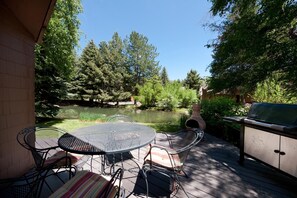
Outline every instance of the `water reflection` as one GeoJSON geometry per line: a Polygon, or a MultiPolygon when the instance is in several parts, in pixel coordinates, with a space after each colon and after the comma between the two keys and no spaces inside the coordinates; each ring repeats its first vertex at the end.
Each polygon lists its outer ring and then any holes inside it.
{"type": "Polygon", "coordinates": [[[85,112],[99,114],[103,114],[107,116],[109,116],[117,114],[121,114],[129,116],[136,122],[151,123],[177,122],[178,121],[182,113],[172,112],[157,111],[147,110],[132,109],[114,108],[106,108],[90,107],[68,106],[64,106],[66,107],[61,107],[61,109],[58,115],[56,116],[59,118],[67,118],[78,119],[80,114],[80,113],[85,112]]]}

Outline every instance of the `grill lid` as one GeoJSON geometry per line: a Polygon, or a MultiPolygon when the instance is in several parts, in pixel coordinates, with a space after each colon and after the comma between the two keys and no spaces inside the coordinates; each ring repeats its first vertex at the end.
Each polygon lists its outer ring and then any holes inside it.
{"type": "Polygon", "coordinates": [[[290,127],[296,127],[297,125],[297,105],[293,104],[284,104],[264,103],[253,103],[250,109],[248,114],[247,119],[251,119],[256,121],[285,126],[290,127]]]}

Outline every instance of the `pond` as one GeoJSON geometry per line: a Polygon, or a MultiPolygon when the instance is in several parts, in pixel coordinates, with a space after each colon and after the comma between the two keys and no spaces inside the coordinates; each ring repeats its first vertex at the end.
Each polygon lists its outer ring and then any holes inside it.
{"type": "Polygon", "coordinates": [[[110,115],[120,114],[130,116],[134,121],[144,123],[159,123],[178,122],[180,118],[185,112],[169,112],[165,111],[143,110],[136,109],[116,108],[107,108],[91,107],[69,106],[63,106],[60,110],[58,115],[55,117],[60,118],[73,119],[77,119],[79,118],[81,113],[87,113],[102,114],[106,116],[112,116],[110,115]]]}

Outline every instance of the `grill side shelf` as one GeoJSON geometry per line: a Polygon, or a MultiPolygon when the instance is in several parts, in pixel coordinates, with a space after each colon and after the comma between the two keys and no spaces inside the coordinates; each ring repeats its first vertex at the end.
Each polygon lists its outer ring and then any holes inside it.
{"type": "Polygon", "coordinates": [[[243,123],[243,120],[247,117],[239,116],[232,116],[228,117],[230,116],[227,116],[223,117],[223,120],[228,122],[232,122],[241,123],[239,124],[243,123]]]}

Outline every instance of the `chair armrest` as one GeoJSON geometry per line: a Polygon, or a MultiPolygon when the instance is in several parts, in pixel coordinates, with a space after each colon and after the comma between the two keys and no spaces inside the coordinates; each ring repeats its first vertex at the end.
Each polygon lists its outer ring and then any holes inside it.
{"type": "Polygon", "coordinates": [[[37,150],[44,151],[54,150],[59,148],[59,146],[50,146],[52,147],[40,148],[36,148],[37,150]]]}

